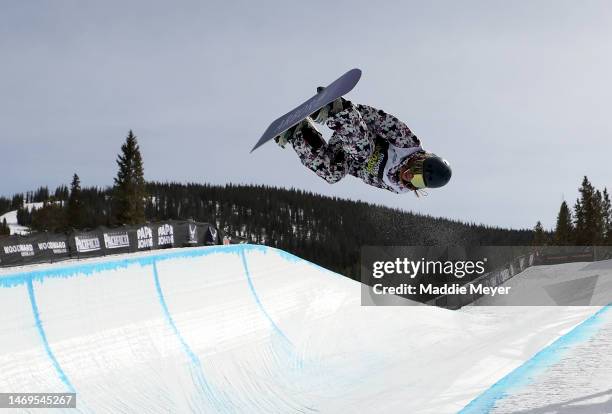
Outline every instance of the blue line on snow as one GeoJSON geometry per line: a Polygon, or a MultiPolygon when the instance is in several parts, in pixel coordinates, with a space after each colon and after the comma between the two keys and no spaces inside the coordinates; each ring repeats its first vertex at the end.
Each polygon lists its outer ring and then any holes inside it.
{"type": "Polygon", "coordinates": [[[283,338],[287,343],[293,347],[293,345],[282,330],[278,326],[268,313],[262,303],[258,295],[252,280],[246,259],[246,256],[243,249],[240,254],[246,277],[249,288],[255,300],[258,307],[270,324],[275,332],[283,338]]]}
{"type": "MultiPolygon", "coordinates": [[[[60,267],[56,264],[49,268],[11,273],[0,274],[0,288],[13,288],[23,285],[27,287],[37,328],[47,354],[62,382],[74,393],[74,388],[55,357],[47,340],[38,311],[33,288],[33,281],[41,283],[48,279],[80,277],[87,277],[107,271],[112,271],[138,265],[142,267],[155,265],[159,262],[176,259],[205,257],[210,255],[223,254],[237,255],[244,250],[261,252],[267,255],[270,251],[282,252],[276,249],[258,245],[231,245],[229,246],[210,246],[169,251],[160,251],[139,256],[120,256],[103,258],[109,261],[86,261],[78,263],[66,263],[60,267]]],[[[154,268],[155,281],[158,297],[167,321],[180,343],[189,359],[192,372],[196,383],[214,406],[217,412],[232,412],[236,410],[231,401],[227,401],[225,393],[214,392],[214,387],[206,381],[203,373],[201,361],[189,346],[180,333],[170,313],[162,291],[156,267],[154,268]]],[[[287,254],[285,258],[291,261],[291,255],[287,254]]],[[[294,256],[294,260],[303,260],[294,256]]]]}
{"type": "Polygon", "coordinates": [[[196,354],[193,352],[180,333],[171,315],[164,297],[159,278],[158,274],[157,265],[153,262],[153,274],[155,286],[159,301],[163,311],[166,320],[172,329],[182,346],[185,352],[193,363],[200,366],[200,361],[196,354]]]}
{"type": "Polygon", "coordinates": [[[205,377],[201,362],[199,358],[187,343],[178,329],[167,305],[160,282],[157,267],[157,265],[154,261],[152,265],[155,286],[160,304],[167,322],[180,342],[183,349],[191,361],[192,369],[198,383],[208,400],[214,405],[217,410],[223,409],[227,410],[215,395],[213,388],[208,382],[205,377]]]}
{"type": "MultiPolygon", "coordinates": [[[[165,251],[147,252],[143,255],[131,255],[103,258],[104,262],[98,258],[75,263],[54,264],[47,268],[0,274],[0,288],[12,288],[20,286],[26,286],[29,292],[31,304],[37,328],[46,352],[62,382],[73,392],[74,388],[55,357],[47,340],[42,323],[40,319],[34,293],[33,282],[43,283],[48,279],[80,277],[86,277],[107,271],[121,270],[133,265],[152,266],[159,262],[176,259],[189,258],[196,258],[219,254],[241,255],[249,287],[259,308],[274,329],[288,346],[294,346],[266,311],[257,293],[250,275],[244,252],[257,252],[265,254],[273,253],[290,262],[302,262],[336,276],[337,274],[289,253],[275,248],[261,245],[239,244],[240,245],[213,246],[165,251]]],[[[161,305],[166,317],[167,321],[178,338],[186,354],[189,358],[196,377],[204,390],[208,387],[204,381],[203,374],[199,375],[196,366],[201,370],[201,363],[195,354],[181,336],[170,314],[161,289],[158,276],[156,274],[156,286],[161,305]]],[[[212,401],[222,405],[226,409],[233,410],[232,405],[216,400],[211,390],[212,401]]]]}
{"type": "Polygon", "coordinates": [[[543,349],[516,369],[494,384],[464,407],[458,414],[474,414],[489,413],[495,406],[497,401],[501,400],[515,391],[529,384],[536,375],[557,362],[574,346],[591,338],[598,330],[603,322],[602,316],[612,309],[611,305],[607,305],[551,344],[543,349]]]}
{"type": "Polygon", "coordinates": [[[75,392],[74,388],[60,365],[51,349],[46,336],[40,316],[35,296],[32,279],[31,278],[27,280],[27,288],[36,327],[46,352],[48,357],[51,361],[60,379],[68,388],[69,392],[75,392]]]}
{"type": "MultiPolygon", "coordinates": [[[[46,352],[62,382],[74,393],[74,388],[63,371],[52,351],[46,337],[37,306],[32,281],[43,283],[46,278],[69,278],[81,275],[88,276],[96,273],[123,268],[137,264],[142,266],[153,265],[157,262],[179,258],[189,258],[202,257],[214,254],[237,254],[241,255],[249,287],[260,309],[276,331],[289,343],[288,339],[268,314],[257,294],[250,275],[244,253],[246,251],[256,251],[266,254],[273,252],[289,261],[296,262],[304,262],[334,275],[335,273],[286,252],[266,246],[241,244],[226,246],[211,246],[163,252],[134,257],[121,257],[104,262],[93,261],[43,269],[0,275],[0,288],[10,288],[22,285],[27,286],[36,326],[46,352]]],[[[589,338],[594,334],[604,312],[609,311],[612,305],[608,305],[527,361],[476,398],[460,411],[461,414],[489,412],[496,402],[521,386],[527,384],[533,374],[550,366],[560,359],[564,351],[572,346],[589,338]]],[[[156,287],[167,319],[193,364],[201,367],[200,361],[181,336],[168,310],[156,275],[156,287]]]]}

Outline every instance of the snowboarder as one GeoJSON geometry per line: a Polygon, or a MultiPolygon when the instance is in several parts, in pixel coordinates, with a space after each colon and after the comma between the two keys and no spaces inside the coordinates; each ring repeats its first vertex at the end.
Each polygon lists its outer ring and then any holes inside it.
{"type": "Polygon", "coordinates": [[[291,143],[303,164],[329,183],[335,183],[348,174],[359,178],[368,184],[397,193],[414,192],[417,196],[420,189],[443,187],[450,180],[452,172],[448,162],[434,154],[425,151],[421,146],[420,141],[405,124],[392,115],[366,105],[355,104],[343,98],[339,98],[317,111],[295,126],[274,138],[277,144],[284,148],[287,143],[291,143]],[[327,125],[333,132],[331,139],[326,144],[314,122],[327,125]]]}

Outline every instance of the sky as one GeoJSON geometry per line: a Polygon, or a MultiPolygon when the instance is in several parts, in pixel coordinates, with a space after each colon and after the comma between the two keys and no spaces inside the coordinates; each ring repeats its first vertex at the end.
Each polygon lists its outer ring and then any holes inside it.
{"type": "Polygon", "coordinates": [[[551,229],[563,198],[573,205],[583,176],[587,175],[597,188],[611,187],[612,122],[609,115],[612,102],[612,3],[608,1],[388,1],[215,1],[35,1],[3,0],[0,4],[0,193],[6,196],[44,186],[68,185],[73,173],[79,174],[83,186],[110,186],[116,173],[115,159],[130,128],[138,136],[148,180],[161,181],[262,184],[301,189],[471,222],[515,228],[532,228],[539,219],[551,229]],[[421,140],[424,148],[450,160],[454,176],[447,186],[419,199],[410,194],[399,195],[369,186],[350,176],[331,186],[302,166],[290,146],[283,150],[271,142],[251,154],[250,150],[271,121],[313,95],[317,85],[326,85],[353,66],[362,69],[363,77],[347,99],[386,110],[404,121],[421,140]]]}

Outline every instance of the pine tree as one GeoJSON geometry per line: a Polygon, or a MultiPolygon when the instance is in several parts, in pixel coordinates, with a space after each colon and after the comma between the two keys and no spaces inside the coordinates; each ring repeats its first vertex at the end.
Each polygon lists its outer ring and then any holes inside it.
{"type": "Polygon", "coordinates": [[[113,201],[114,207],[114,218],[118,224],[139,224],[145,222],[145,203],[146,191],[142,158],[136,137],[130,129],[125,143],[122,146],[116,162],[119,168],[117,175],[114,181],[113,201]]]}
{"type": "Polygon", "coordinates": [[[574,240],[575,244],[579,245],[583,245],[585,237],[584,235],[585,229],[585,217],[584,208],[580,198],[578,198],[574,206],[574,240]]]}
{"type": "Polygon", "coordinates": [[[31,217],[31,228],[34,230],[39,231],[60,232],[64,230],[66,226],[66,218],[64,209],[55,203],[45,203],[42,208],[32,210],[31,217]]]}
{"type": "Polygon", "coordinates": [[[539,220],[534,228],[534,232],[532,244],[535,246],[541,246],[546,245],[547,240],[547,236],[544,230],[542,223],[539,220]]]}
{"type": "Polygon", "coordinates": [[[10,210],[11,202],[9,198],[3,197],[0,196],[0,215],[1,215],[9,211],[10,210]]]}
{"type": "Polygon", "coordinates": [[[592,243],[594,245],[602,245],[604,241],[605,237],[605,222],[604,205],[603,196],[601,191],[597,190],[594,197],[592,209],[592,232],[593,236],[592,243]]]}
{"type": "Polygon", "coordinates": [[[34,193],[30,193],[28,199],[29,197],[30,202],[45,202],[49,200],[49,191],[48,187],[39,187],[34,193]]]}
{"type": "Polygon", "coordinates": [[[11,204],[11,210],[17,210],[24,207],[24,198],[23,194],[16,194],[12,197],[11,204]]]}
{"type": "Polygon", "coordinates": [[[557,218],[557,222],[555,230],[554,239],[556,245],[569,245],[573,243],[574,230],[571,213],[567,203],[563,201],[560,208],[557,218]]]}
{"type": "Polygon", "coordinates": [[[69,192],[68,188],[64,185],[61,185],[55,189],[54,196],[55,200],[62,202],[62,205],[69,197],[69,192]]]}
{"type": "Polygon", "coordinates": [[[595,245],[602,243],[603,229],[603,214],[602,210],[603,198],[600,192],[596,191],[585,175],[579,191],[580,197],[575,204],[575,243],[578,245],[595,245]]]}
{"type": "Polygon", "coordinates": [[[70,190],[70,194],[68,200],[66,213],[67,215],[67,224],[69,228],[79,229],[82,225],[83,219],[82,221],[83,216],[81,196],[81,191],[80,180],[76,172],[73,177],[70,190]]]}
{"type": "Polygon", "coordinates": [[[607,245],[612,245],[612,205],[609,194],[606,187],[604,188],[603,193],[602,210],[603,218],[603,222],[604,230],[603,228],[604,238],[604,243],[607,245]]]}
{"type": "Polygon", "coordinates": [[[0,222],[0,236],[10,235],[10,229],[7,223],[7,221],[5,217],[2,222],[1,224],[0,222]]]}
{"type": "Polygon", "coordinates": [[[25,207],[20,207],[17,211],[17,222],[18,224],[23,226],[27,226],[31,225],[32,219],[32,212],[36,210],[37,209],[32,208],[31,210],[25,207]]]}

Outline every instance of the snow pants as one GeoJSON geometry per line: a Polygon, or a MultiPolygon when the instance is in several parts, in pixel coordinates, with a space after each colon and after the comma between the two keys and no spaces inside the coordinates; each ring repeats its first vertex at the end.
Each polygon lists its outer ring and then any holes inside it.
{"type": "Polygon", "coordinates": [[[292,144],[295,151],[303,164],[329,183],[335,183],[347,175],[351,166],[365,164],[374,149],[374,135],[367,125],[358,109],[351,105],[350,107],[329,118],[325,123],[334,133],[327,144],[319,131],[311,127],[301,129],[293,137],[292,144]]]}
{"type": "Polygon", "coordinates": [[[304,165],[329,183],[335,183],[348,174],[360,176],[360,172],[366,165],[375,148],[375,138],[379,136],[397,146],[408,147],[419,145],[419,140],[403,122],[381,110],[364,105],[356,104],[349,104],[347,108],[328,119],[325,124],[334,132],[327,144],[318,130],[311,127],[301,129],[293,136],[292,145],[304,165]]]}

